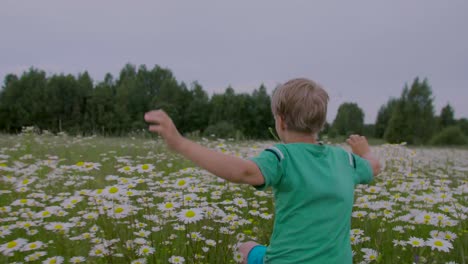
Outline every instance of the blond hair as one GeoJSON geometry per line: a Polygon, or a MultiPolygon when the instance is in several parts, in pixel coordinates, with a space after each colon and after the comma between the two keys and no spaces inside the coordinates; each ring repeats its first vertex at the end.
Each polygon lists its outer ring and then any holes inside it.
{"type": "Polygon", "coordinates": [[[321,130],[326,120],[327,108],[329,97],[326,91],[318,84],[311,80],[303,78],[296,79],[293,79],[280,86],[273,92],[271,104],[273,115],[282,117],[288,130],[298,132],[316,134],[321,130]]]}

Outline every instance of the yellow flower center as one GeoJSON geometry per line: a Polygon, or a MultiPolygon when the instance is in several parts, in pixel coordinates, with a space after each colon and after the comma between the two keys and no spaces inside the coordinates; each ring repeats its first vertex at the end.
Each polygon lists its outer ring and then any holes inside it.
{"type": "Polygon", "coordinates": [[[144,248],[143,251],[144,253],[148,253],[149,251],[149,249],[148,248],[144,248]]]}
{"type": "Polygon", "coordinates": [[[7,244],[7,248],[11,249],[12,248],[16,247],[17,246],[17,242],[16,241],[12,241],[7,244]]]}
{"type": "Polygon", "coordinates": [[[121,207],[119,207],[115,209],[115,213],[120,213],[124,211],[125,210],[121,207]]]}
{"type": "Polygon", "coordinates": [[[56,263],[56,259],[55,258],[51,260],[50,263],[51,264],[55,264],[56,263]]]}
{"type": "Polygon", "coordinates": [[[50,212],[49,211],[45,211],[42,213],[42,216],[46,217],[44,216],[49,216],[50,214],[50,212]]]}
{"type": "Polygon", "coordinates": [[[143,164],[141,168],[144,170],[148,170],[149,169],[149,165],[145,164],[144,165],[143,164]]]}
{"type": "Polygon", "coordinates": [[[171,203],[166,203],[165,206],[165,208],[170,209],[168,208],[173,208],[173,204],[171,203]]]}
{"type": "Polygon", "coordinates": [[[63,229],[63,226],[59,224],[58,224],[53,227],[56,229],[60,229],[58,230],[63,229]]]}
{"type": "Polygon", "coordinates": [[[132,169],[128,166],[127,166],[123,168],[125,171],[129,171],[132,169]]]}
{"type": "Polygon", "coordinates": [[[81,161],[77,163],[76,162],[76,166],[79,166],[80,167],[84,165],[84,163],[85,162],[81,161]]]}
{"type": "Polygon", "coordinates": [[[29,246],[32,250],[33,249],[37,247],[37,246],[38,245],[34,243],[29,246]]]}
{"type": "Polygon", "coordinates": [[[420,243],[419,241],[413,241],[412,244],[417,246],[421,244],[420,243]]]}
{"type": "Polygon", "coordinates": [[[425,214],[424,219],[428,220],[432,218],[431,217],[430,215],[426,215],[425,214]]]}
{"type": "Polygon", "coordinates": [[[178,186],[182,186],[186,184],[186,181],[185,180],[181,180],[178,182],[178,186]]]}
{"type": "Polygon", "coordinates": [[[22,199],[21,198],[20,203],[25,204],[27,203],[27,199],[22,199]]]}
{"type": "Polygon", "coordinates": [[[22,184],[27,184],[30,182],[28,181],[30,180],[26,179],[22,181],[22,184]]]}
{"type": "Polygon", "coordinates": [[[191,218],[195,216],[196,215],[194,211],[187,211],[185,215],[187,217],[191,218]]]}
{"type": "Polygon", "coordinates": [[[435,245],[439,247],[442,247],[443,245],[444,244],[440,241],[435,241],[434,244],[435,245]]]}
{"type": "Polygon", "coordinates": [[[109,190],[109,193],[115,194],[114,193],[118,192],[118,188],[114,186],[115,187],[111,187],[109,190]]]}

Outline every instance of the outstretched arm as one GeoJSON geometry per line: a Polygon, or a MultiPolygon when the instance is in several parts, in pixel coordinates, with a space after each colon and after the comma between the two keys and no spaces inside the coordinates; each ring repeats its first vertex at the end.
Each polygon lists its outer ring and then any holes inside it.
{"type": "Polygon", "coordinates": [[[371,165],[373,171],[373,175],[375,176],[380,173],[380,169],[381,169],[380,163],[377,158],[373,155],[371,151],[367,140],[366,137],[357,135],[351,135],[346,141],[351,147],[352,151],[356,154],[365,159],[369,161],[371,165]]]}
{"type": "Polygon", "coordinates": [[[244,183],[256,186],[264,184],[264,179],[258,167],[254,162],[214,151],[208,148],[202,146],[180,135],[171,118],[163,110],[155,110],[146,113],[144,117],[146,122],[150,123],[149,131],[157,133],[162,137],[170,149],[182,155],[186,158],[192,161],[199,166],[219,177],[234,183],[244,183]]]}

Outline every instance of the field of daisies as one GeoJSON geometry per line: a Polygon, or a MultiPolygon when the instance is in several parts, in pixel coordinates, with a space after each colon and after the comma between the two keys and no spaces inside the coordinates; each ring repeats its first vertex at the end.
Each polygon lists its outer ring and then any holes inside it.
{"type": "MultiPolygon", "coordinates": [[[[220,180],[167,150],[158,139],[80,137],[22,134],[13,136],[0,135],[0,263],[235,263],[242,259],[236,248],[243,241],[254,240],[267,245],[272,229],[274,215],[271,191],[260,192],[251,187],[233,184],[220,180]]],[[[357,186],[352,220],[351,241],[355,263],[468,263],[468,149],[413,149],[400,145],[380,145],[372,148],[384,165],[383,171],[370,186],[357,186]]],[[[219,151],[246,158],[257,154],[274,142],[241,142],[201,139],[199,143],[219,151]]]]}

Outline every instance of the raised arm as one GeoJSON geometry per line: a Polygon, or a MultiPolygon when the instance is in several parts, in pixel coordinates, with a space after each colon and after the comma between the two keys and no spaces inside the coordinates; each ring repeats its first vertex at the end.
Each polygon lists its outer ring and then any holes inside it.
{"type": "Polygon", "coordinates": [[[144,117],[146,122],[150,123],[149,131],[157,133],[162,137],[170,149],[182,155],[208,171],[219,177],[234,183],[243,183],[257,186],[264,184],[264,179],[260,170],[254,162],[214,151],[208,148],[202,146],[180,135],[171,118],[163,110],[156,110],[146,113],[144,117]]]}
{"type": "Polygon", "coordinates": [[[377,158],[373,155],[371,151],[367,140],[366,137],[357,135],[351,135],[346,141],[350,146],[352,150],[352,152],[369,161],[371,165],[373,171],[373,175],[375,176],[380,173],[381,166],[380,163],[377,158]]]}

